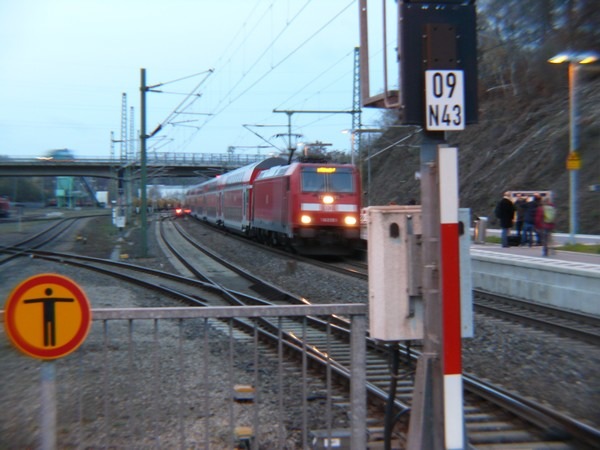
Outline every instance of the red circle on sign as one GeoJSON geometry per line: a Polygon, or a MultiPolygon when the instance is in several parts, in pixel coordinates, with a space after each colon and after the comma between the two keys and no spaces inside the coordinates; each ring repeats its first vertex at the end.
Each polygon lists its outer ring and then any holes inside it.
{"type": "MultiPolygon", "coordinates": [[[[5,328],[9,337],[15,346],[24,353],[30,356],[41,359],[55,359],[69,354],[76,350],[83,342],[88,334],[91,323],[91,311],[89,301],[80,287],[70,279],[61,275],[51,274],[40,274],[32,277],[24,281],[15,288],[7,300],[5,307],[5,328]],[[67,341],[56,346],[41,345],[33,341],[28,331],[20,326],[17,317],[17,310],[22,304],[33,301],[26,296],[32,290],[43,286],[47,290],[53,287],[68,291],[70,298],[61,300],[67,300],[76,305],[79,309],[77,316],[79,323],[74,324],[74,332],[67,341]]],[[[42,303],[46,300],[53,304],[47,307],[45,302],[43,305],[44,311],[44,321],[46,317],[46,308],[51,309],[54,321],[54,298],[48,296],[48,299],[35,299],[36,302],[42,303]]],[[[49,325],[45,321],[39,326],[43,328],[43,333],[50,332],[45,328],[49,325]]],[[[55,322],[51,326],[56,326],[55,322]]]]}

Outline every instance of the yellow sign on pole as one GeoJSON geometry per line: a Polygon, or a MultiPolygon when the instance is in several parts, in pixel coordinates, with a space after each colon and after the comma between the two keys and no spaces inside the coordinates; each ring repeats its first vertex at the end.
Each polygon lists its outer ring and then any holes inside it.
{"type": "Polygon", "coordinates": [[[33,357],[45,360],[57,359],[74,351],[81,345],[87,336],[91,322],[91,311],[89,302],[82,289],[74,282],[68,278],[57,274],[41,274],[30,278],[24,281],[15,288],[9,297],[5,305],[5,318],[4,322],[6,331],[13,344],[24,353],[33,357]]]}
{"type": "Polygon", "coordinates": [[[579,153],[575,151],[571,151],[573,152],[570,152],[567,158],[566,164],[567,170],[580,170],[581,168],[581,159],[579,153]]]}

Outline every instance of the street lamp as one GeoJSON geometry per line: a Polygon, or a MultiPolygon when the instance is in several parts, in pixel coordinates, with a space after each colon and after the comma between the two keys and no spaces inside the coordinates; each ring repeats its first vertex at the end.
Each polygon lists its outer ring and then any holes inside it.
{"type": "Polygon", "coordinates": [[[365,128],[361,129],[356,129],[342,130],[342,133],[351,133],[351,163],[355,165],[355,135],[362,133],[380,133],[386,131],[383,129],[370,129],[365,128]]]}
{"type": "Polygon", "coordinates": [[[568,62],[569,66],[568,76],[569,80],[569,127],[570,139],[569,154],[567,160],[567,168],[569,171],[569,201],[570,205],[569,226],[569,244],[575,244],[575,237],[577,230],[577,179],[578,171],[582,165],[578,151],[578,132],[577,127],[578,123],[577,110],[577,75],[580,64],[588,64],[598,61],[597,55],[590,53],[576,53],[568,52],[559,54],[548,60],[549,63],[558,64],[568,62]]]}

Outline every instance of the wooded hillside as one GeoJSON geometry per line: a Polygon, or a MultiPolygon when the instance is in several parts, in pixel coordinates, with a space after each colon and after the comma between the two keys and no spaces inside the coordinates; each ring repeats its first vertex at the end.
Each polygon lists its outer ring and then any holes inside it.
{"type": "MultiPolygon", "coordinates": [[[[547,59],[566,50],[600,52],[600,10],[595,0],[538,0],[527,2],[512,0],[479,0],[478,4],[479,86],[479,124],[468,126],[466,131],[447,133],[447,142],[459,147],[460,206],[471,208],[473,215],[493,217],[493,208],[505,190],[553,190],[558,212],[557,225],[559,231],[569,232],[569,174],[566,168],[566,159],[569,152],[569,101],[568,64],[549,64],[547,59]]],[[[578,173],[578,233],[600,234],[600,192],[591,190],[591,186],[600,184],[600,63],[587,66],[580,65],[577,80],[579,154],[583,163],[578,173]]],[[[415,175],[419,169],[419,149],[421,134],[416,127],[390,127],[381,137],[361,149],[362,156],[374,155],[371,160],[370,204],[388,204],[391,200],[403,205],[412,199],[419,201],[420,187],[415,175]]],[[[399,125],[398,112],[389,111],[384,121],[388,124],[399,125]]],[[[369,190],[367,167],[365,163],[364,190],[369,190]]]]}

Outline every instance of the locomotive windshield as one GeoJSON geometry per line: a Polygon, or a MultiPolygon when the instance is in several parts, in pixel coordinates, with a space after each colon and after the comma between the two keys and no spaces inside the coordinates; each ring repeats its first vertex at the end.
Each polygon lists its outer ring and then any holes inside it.
{"type": "Polygon", "coordinates": [[[347,193],[354,193],[354,187],[352,169],[324,167],[322,168],[303,168],[302,173],[302,192],[324,192],[347,193]]]}

